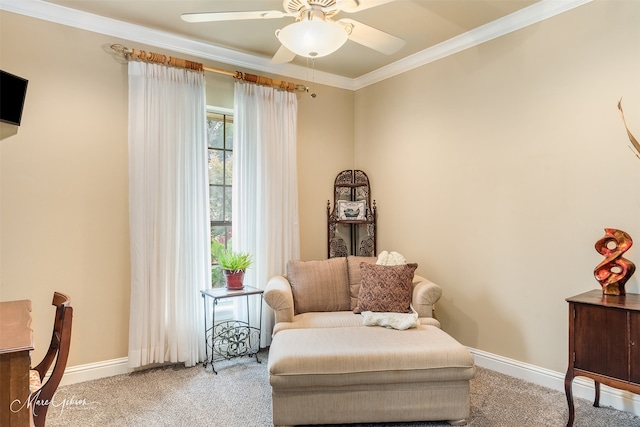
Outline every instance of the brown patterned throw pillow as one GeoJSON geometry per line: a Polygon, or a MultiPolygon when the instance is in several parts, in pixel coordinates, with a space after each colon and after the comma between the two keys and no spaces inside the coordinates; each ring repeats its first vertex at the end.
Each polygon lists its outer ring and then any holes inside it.
{"type": "Polygon", "coordinates": [[[360,265],[363,261],[369,264],[376,264],[377,259],[376,257],[350,256],[347,257],[350,297],[350,311],[357,307],[359,292],[361,282],[361,272],[360,265]]]}
{"type": "Polygon", "coordinates": [[[418,266],[416,263],[390,266],[368,264],[364,262],[360,264],[362,279],[358,297],[358,305],[353,311],[358,314],[365,311],[380,312],[392,312],[407,313],[412,311],[410,307],[413,289],[412,284],[414,273],[418,266]]]}

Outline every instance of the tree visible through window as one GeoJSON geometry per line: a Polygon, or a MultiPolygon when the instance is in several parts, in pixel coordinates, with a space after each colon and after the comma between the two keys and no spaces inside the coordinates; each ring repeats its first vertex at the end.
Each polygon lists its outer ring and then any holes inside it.
{"type": "Polygon", "coordinates": [[[209,176],[211,233],[212,239],[211,243],[212,261],[212,286],[220,286],[224,284],[224,279],[219,268],[217,268],[217,254],[220,249],[231,248],[232,242],[232,180],[233,158],[233,116],[228,114],[213,112],[207,112],[207,132],[209,176]]]}

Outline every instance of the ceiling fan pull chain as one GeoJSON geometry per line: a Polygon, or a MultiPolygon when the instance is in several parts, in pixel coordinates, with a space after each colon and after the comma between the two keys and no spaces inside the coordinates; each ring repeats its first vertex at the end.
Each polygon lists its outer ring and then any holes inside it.
{"type": "Polygon", "coordinates": [[[307,57],[306,60],[306,79],[310,84],[310,86],[306,86],[306,92],[311,92],[311,97],[314,98],[317,96],[313,90],[313,86],[315,81],[315,60],[312,58],[307,57]],[[309,76],[309,73],[310,69],[309,64],[309,60],[313,61],[312,62],[312,75],[310,80],[309,76]]]}

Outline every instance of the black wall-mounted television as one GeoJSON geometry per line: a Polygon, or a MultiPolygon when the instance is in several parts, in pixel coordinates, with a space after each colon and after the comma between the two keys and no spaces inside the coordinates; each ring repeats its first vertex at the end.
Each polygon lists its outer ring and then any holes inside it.
{"type": "Polygon", "coordinates": [[[23,108],[27,90],[28,80],[4,71],[0,70],[0,121],[19,126],[21,122],[23,108]]]}

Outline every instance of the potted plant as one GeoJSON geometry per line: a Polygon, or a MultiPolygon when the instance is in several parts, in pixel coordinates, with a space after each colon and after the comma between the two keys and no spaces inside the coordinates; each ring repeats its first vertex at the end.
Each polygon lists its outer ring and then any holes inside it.
{"type": "Polygon", "coordinates": [[[244,272],[253,262],[251,255],[247,252],[235,252],[229,249],[223,249],[217,254],[218,262],[225,275],[228,290],[240,290],[244,288],[243,284],[244,272]]]}

